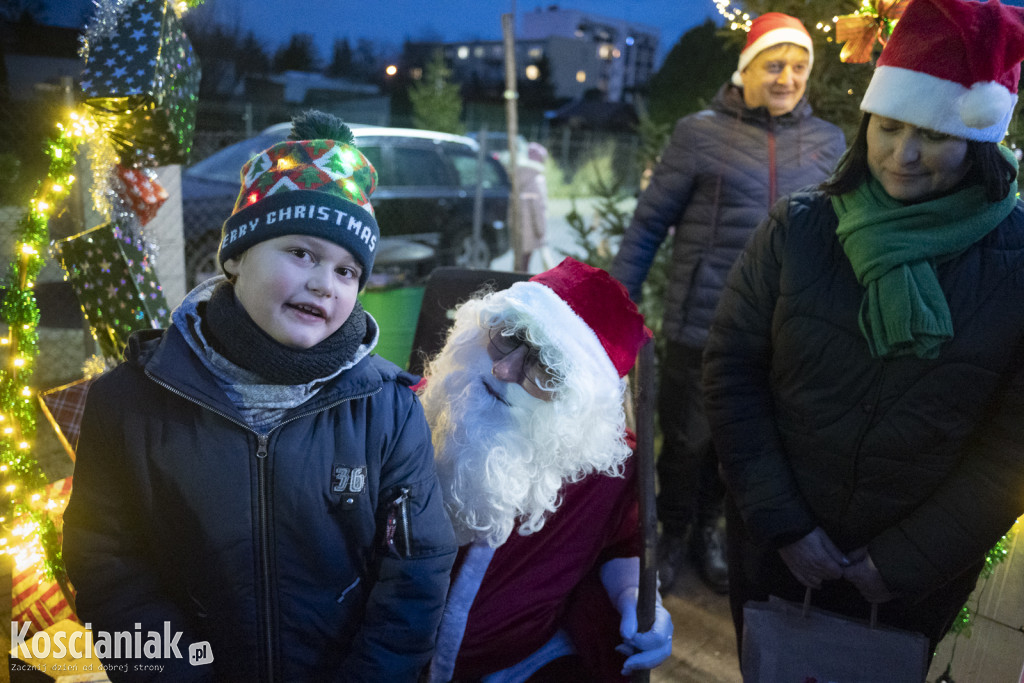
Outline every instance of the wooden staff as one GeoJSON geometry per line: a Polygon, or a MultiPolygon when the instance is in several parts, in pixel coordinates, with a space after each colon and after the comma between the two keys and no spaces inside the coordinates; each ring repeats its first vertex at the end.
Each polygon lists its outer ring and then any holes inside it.
{"type": "MultiPolygon", "coordinates": [[[[636,463],[640,521],[643,538],[643,552],[640,557],[640,576],[637,609],[638,633],[651,630],[655,620],[657,589],[656,551],[657,543],[657,521],[655,499],[654,417],[655,413],[655,341],[651,339],[640,348],[634,375],[634,416],[636,431],[636,463]]],[[[650,675],[649,670],[633,672],[631,680],[635,683],[648,683],[650,675]]]]}

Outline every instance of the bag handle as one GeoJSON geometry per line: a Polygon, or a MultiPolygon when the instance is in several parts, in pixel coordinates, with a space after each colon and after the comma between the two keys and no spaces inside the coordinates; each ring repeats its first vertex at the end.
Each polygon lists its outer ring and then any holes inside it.
{"type": "MultiPolygon", "coordinates": [[[[812,589],[811,587],[807,587],[805,593],[802,610],[802,617],[806,618],[808,615],[811,601],[812,589]]],[[[878,603],[870,603],[871,607],[870,614],[870,628],[875,629],[877,625],[877,621],[878,603]]]]}

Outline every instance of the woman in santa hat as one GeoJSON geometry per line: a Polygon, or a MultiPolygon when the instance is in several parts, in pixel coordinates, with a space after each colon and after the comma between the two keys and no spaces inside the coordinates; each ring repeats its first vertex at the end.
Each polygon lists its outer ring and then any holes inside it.
{"type": "Polygon", "coordinates": [[[728,529],[731,604],[738,638],[742,638],[743,604],[773,594],[799,601],[810,587],[814,605],[853,616],[866,617],[869,603],[878,603],[880,622],[927,635],[933,648],[949,629],[975,585],[987,553],[1024,510],[1024,207],[1017,201],[1017,158],[1000,143],[1013,110],[1024,50],[1024,10],[991,1],[913,0],[884,48],[862,103],[863,123],[832,178],[816,190],[796,193],[777,203],[732,271],[717,311],[704,358],[705,401],[729,494],[728,529]]]}

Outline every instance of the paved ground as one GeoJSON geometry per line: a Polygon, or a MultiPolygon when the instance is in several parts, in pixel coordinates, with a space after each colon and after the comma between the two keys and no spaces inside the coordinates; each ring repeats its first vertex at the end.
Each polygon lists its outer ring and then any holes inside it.
{"type": "Polygon", "coordinates": [[[672,656],[651,673],[651,683],[741,683],[733,625],[730,617],[727,597],[715,593],[704,585],[693,568],[688,566],[678,578],[671,592],[663,597],[663,603],[672,616],[674,629],[672,656]]]}

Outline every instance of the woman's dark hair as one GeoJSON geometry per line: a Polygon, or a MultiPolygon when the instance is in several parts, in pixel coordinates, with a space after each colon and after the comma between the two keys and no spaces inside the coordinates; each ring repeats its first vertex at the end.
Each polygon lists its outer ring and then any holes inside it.
{"type": "MultiPolygon", "coordinates": [[[[1005,159],[999,150],[997,143],[968,140],[966,154],[970,167],[962,185],[983,185],[987,201],[996,202],[1006,197],[1016,173],[1011,163],[1005,159]]],[[[867,157],[867,130],[871,114],[865,111],[852,142],[839,161],[833,175],[818,187],[829,196],[845,194],[852,191],[867,179],[869,172],[867,157]]]]}

